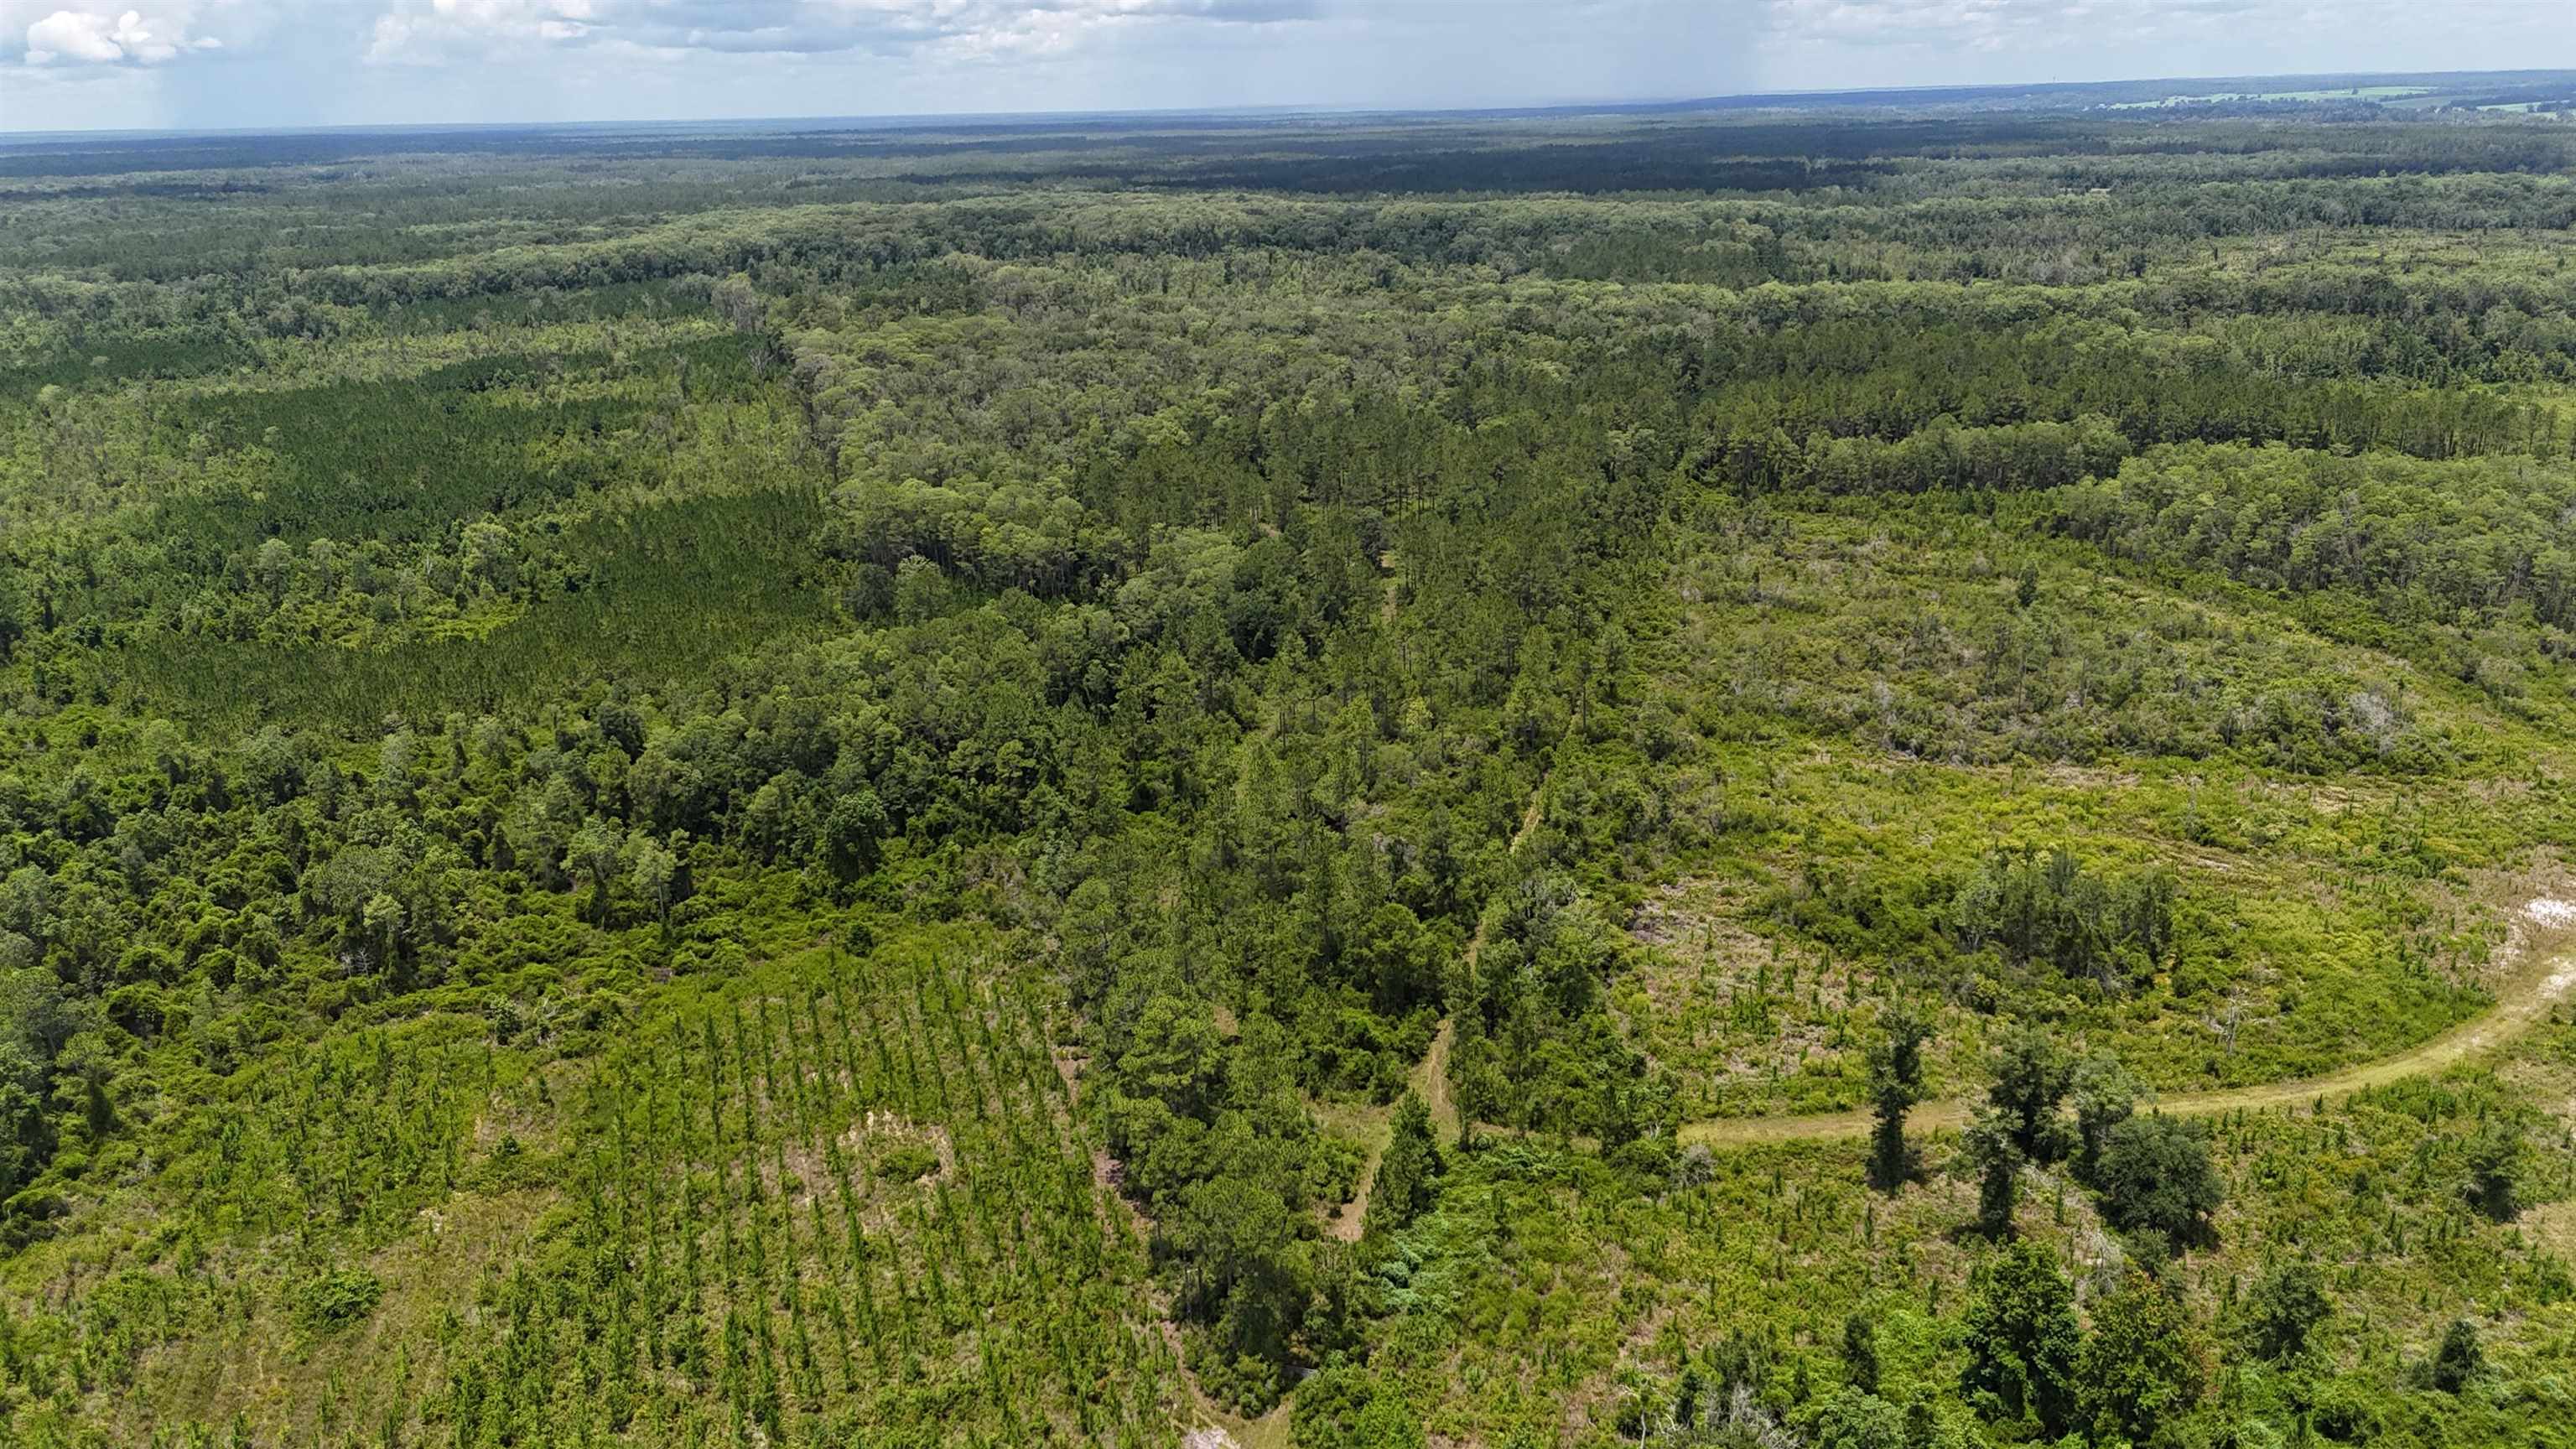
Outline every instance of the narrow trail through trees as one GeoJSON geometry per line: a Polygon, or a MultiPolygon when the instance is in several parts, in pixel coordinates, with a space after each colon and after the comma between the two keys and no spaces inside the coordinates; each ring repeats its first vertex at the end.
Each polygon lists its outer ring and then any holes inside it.
{"type": "MultiPolygon", "coordinates": [[[[1454,1143],[1460,1135],[1460,1120],[1448,1086],[1448,1062],[1455,1028],[1451,1018],[1441,1018],[1423,1057],[1408,1074],[1407,1086],[1426,1100],[1437,1137],[1445,1143],[1454,1143]]],[[[1368,1107],[1360,1116],[1368,1136],[1366,1157],[1353,1198],[1326,1222],[1328,1233],[1345,1242],[1357,1241],[1364,1229],[1367,1204],[1374,1178],[1389,1138],[1393,1107],[1368,1107]]],[[[1544,771],[1508,847],[1507,858],[1516,857],[1543,817],[1543,804],[1553,772],[1553,756],[1548,770],[1544,771]]],[[[1485,942],[1486,930],[1482,916],[1464,950],[1465,964],[1473,971],[1485,942]]],[[[1391,616],[1394,606],[1392,584],[1387,605],[1391,616]]]]}

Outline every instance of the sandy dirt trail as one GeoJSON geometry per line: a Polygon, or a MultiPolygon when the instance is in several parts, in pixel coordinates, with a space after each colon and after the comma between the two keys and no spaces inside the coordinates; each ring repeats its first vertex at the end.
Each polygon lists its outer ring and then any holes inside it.
{"type": "MultiPolygon", "coordinates": [[[[2441,1070],[2503,1046],[2545,1018],[2552,1008],[2576,990],[2576,955],[2561,953],[2535,957],[2505,983],[2493,1008],[2406,1051],[2319,1076],[2222,1090],[2163,1095],[2154,1101],[2154,1109],[2179,1116],[2210,1116],[2242,1109],[2259,1110],[2342,1098],[2368,1088],[2441,1070]]],[[[1678,1133],[1682,1142],[1734,1146],[1867,1137],[1873,1124],[1870,1112],[1858,1110],[1818,1115],[1714,1119],[1686,1123],[1678,1133]]],[[[1964,1126],[1972,1102],[1968,1099],[1949,1099],[1921,1104],[1908,1117],[1910,1130],[1940,1130],[1964,1126]]],[[[2538,918],[2553,914],[2560,902],[2536,900],[2526,911],[2538,918]]]]}
{"type": "MultiPolygon", "coordinates": [[[[2522,917],[2562,943],[2557,951],[2534,951],[2499,988],[2496,1004],[2483,1013],[2405,1051],[2317,1076],[2220,1090],[2166,1094],[2154,1099],[2153,1108],[2174,1115],[2196,1117],[2338,1099],[2390,1082],[2438,1072],[2501,1047],[2526,1032],[2576,991],[2576,948],[2562,944],[2566,930],[2576,926],[2576,903],[2542,896],[2525,904],[2522,917]]],[[[1822,1114],[1706,1119],[1682,1124],[1678,1140],[1717,1147],[1859,1139],[1871,1132],[1873,1116],[1863,1109],[1822,1114]]],[[[1445,1017],[1408,1082],[1428,1100],[1441,1138],[1454,1142],[1461,1126],[1446,1083],[1453,1024],[1445,1017]]],[[[1920,1103],[1908,1116],[1910,1131],[1953,1130],[1965,1126],[1975,1099],[1952,1098],[1920,1103]]],[[[1510,842],[1515,856],[1540,822],[1549,780],[1543,776],[1510,842]]],[[[1362,1196],[1333,1227],[1337,1235],[1356,1239],[1365,1192],[1364,1176],[1362,1196]]],[[[1482,922],[1465,950],[1471,968],[1485,942],[1482,922]]],[[[1371,1176],[1384,1139],[1381,1133],[1368,1165],[1371,1176]]]]}
{"type": "MultiPolygon", "coordinates": [[[[1445,1143],[1455,1143],[1460,1133],[1460,1120],[1448,1086],[1448,1062],[1453,1036],[1453,1021],[1442,1018],[1424,1055],[1407,1076],[1408,1087],[1423,1097],[1430,1110],[1436,1136],[1445,1143]]],[[[1393,1108],[1373,1108],[1348,1114],[1362,1121],[1370,1144],[1355,1196],[1327,1221],[1327,1230],[1341,1241],[1357,1241],[1363,1230],[1368,1194],[1388,1139],[1393,1108]]],[[[1543,777],[1510,843],[1509,852],[1515,856],[1540,822],[1547,780],[1543,777]]],[[[1465,946],[1465,961],[1472,971],[1484,943],[1484,929],[1481,919],[1475,934],[1465,946]]]]}

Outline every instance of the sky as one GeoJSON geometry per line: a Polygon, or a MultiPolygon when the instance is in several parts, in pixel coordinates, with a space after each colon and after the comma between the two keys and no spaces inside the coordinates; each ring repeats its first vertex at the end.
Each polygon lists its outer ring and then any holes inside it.
{"type": "Polygon", "coordinates": [[[2576,67],[2576,0],[0,0],[0,131],[782,117],[1280,106],[1433,108],[1694,97],[1762,91],[2277,73],[2576,67]]]}

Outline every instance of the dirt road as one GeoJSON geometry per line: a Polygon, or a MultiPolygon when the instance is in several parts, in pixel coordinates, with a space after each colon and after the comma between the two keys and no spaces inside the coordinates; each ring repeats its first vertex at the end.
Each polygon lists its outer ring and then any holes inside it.
{"type": "MultiPolygon", "coordinates": [[[[2231,1089],[2166,1095],[2155,1100],[2156,1109],[2177,1116],[2209,1116],[2242,1109],[2258,1110],[2341,1098],[2377,1085],[2436,1072],[2504,1045],[2546,1017],[2550,1010],[2576,990],[2576,954],[2539,955],[2505,984],[2495,1007],[2407,1051],[2319,1076],[2231,1089]]],[[[1687,1123],[1679,1130],[1680,1141],[1715,1146],[1747,1146],[1789,1142],[1863,1138],[1871,1131],[1872,1115],[1864,1110],[1815,1115],[1714,1119],[1687,1123]]],[[[1971,1103],[1964,1098],[1923,1103],[1908,1116],[1912,1130],[1936,1130],[1964,1126],[1971,1103]]]]}

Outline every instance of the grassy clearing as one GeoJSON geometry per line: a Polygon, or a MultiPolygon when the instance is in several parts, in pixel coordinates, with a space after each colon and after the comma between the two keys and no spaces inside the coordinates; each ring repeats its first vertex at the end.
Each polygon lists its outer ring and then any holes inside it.
{"type": "Polygon", "coordinates": [[[2556,752],[2543,735],[2405,660],[2323,641],[2254,607],[2086,573],[2083,558],[2051,548],[2005,557],[1963,546],[1937,521],[1926,530],[1793,514],[1707,550],[1680,570],[1683,604],[1662,654],[1665,699],[1708,743],[1677,775],[1685,821],[1704,821],[1707,844],[1652,866],[1629,914],[1636,969],[1613,990],[1629,1036],[1683,1083],[1684,1116],[1822,1112],[1859,1104],[1857,1045],[1889,992],[1928,997],[1938,1014],[1934,1083],[1973,1080],[1994,1015],[2045,1022],[2072,1042],[2114,1052],[2154,1086],[2175,1093],[2312,1077],[2412,1050],[2482,1013],[2508,982],[2525,901],[2570,890],[2554,865],[2522,844],[2557,830],[2556,752]],[[1958,896],[1996,852],[2067,853],[2081,871],[2113,882],[2151,872],[2173,883],[2171,952],[2117,984],[1976,948],[1957,924],[1958,896]],[[2373,739],[2338,740],[2325,715],[2364,695],[2398,701],[2373,739]],[[2326,775],[2301,762],[2356,747],[2392,763],[2326,775]]]}

